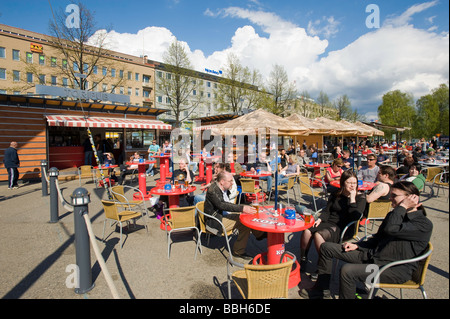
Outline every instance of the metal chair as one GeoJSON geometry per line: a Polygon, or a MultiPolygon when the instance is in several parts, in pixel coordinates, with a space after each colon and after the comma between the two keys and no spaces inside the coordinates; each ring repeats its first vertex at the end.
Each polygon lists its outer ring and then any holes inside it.
{"type": "Polygon", "coordinates": [[[430,187],[430,197],[433,190],[433,188],[432,186],[435,176],[443,172],[443,169],[440,167],[426,167],[421,170],[421,173],[425,175],[423,176],[426,176],[424,188],[424,192],[427,185],[430,187]]]}
{"type": "MultiPolygon", "coordinates": [[[[202,233],[206,234],[208,236],[207,245],[209,245],[210,237],[212,235],[214,235],[206,229],[206,220],[207,218],[211,218],[215,220],[221,224],[222,228],[222,232],[221,236],[225,237],[226,245],[227,248],[230,256],[232,256],[231,248],[229,243],[231,239],[231,235],[233,234],[233,230],[228,231],[227,232],[225,227],[222,222],[218,219],[204,212],[204,201],[203,201],[196,204],[197,215],[199,223],[200,229],[199,238],[201,238],[202,233]]],[[[197,246],[199,246],[201,242],[200,239],[197,243],[197,246]]]]}
{"type": "Polygon", "coordinates": [[[239,200],[238,203],[239,205],[241,201],[241,197],[245,194],[254,194],[256,199],[261,190],[261,189],[256,187],[256,180],[252,179],[240,179],[241,185],[241,192],[239,196],[239,200]]]}
{"type": "Polygon", "coordinates": [[[171,246],[173,242],[171,238],[172,232],[176,232],[190,230],[195,230],[197,233],[197,239],[196,250],[195,254],[194,259],[196,259],[198,246],[202,254],[201,243],[200,232],[196,225],[196,220],[195,216],[196,208],[194,205],[189,207],[182,207],[165,209],[163,210],[165,223],[164,223],[167,236],[168,246],[168,258],[170,258],[170,254],[171,246]],[[166,214],[167,210],[170,214],[166,214]]]}
{"type": "Polygon", "coordinates": [[[423,286],[425,282],[426,274],[433,250],[432,242],[429,242],[428,247],[425,252],[418,257],[409,259],[392,262],[382,267],[376,274],[373,280],[373,284],[370,285],[371,287],[369,292],[368,299],[372,299],[376,294],[378,289],[399,288],[400,292],[401,299],[403,299],[403,293],[402,289],[420,289],[422,293],[423,298],[427,300],[427,295],[425,290],[423,286]],[[397,284],[381,283],[379,282],[381,274],[387,269],[401,264],[414,263],[418,261],[418,267],[412,276],[411,280],[408,281],[402,284],[397,284]]]}
{"type": "Polygon", "coordinates": [[[296,262],[296,257],[292,253],[286,252],[281,256],[279,264],[267,265],[240,264],[229,258],[227,264],[227,273],[228,295],[229,299],[231,299],[231,281],[233,281],[244,299],[258,299],[281,298],[288,298],[288,293],[289,277],[291,272],[292,266],[296,262]],[[235,266],[243,268],[232,273],[231,274],[231,266],[235,266]],[[285,255],[290,255],[286,262],[284,259],[285,255]]]}
{"type": "Polygon", "coordinates": [[[142,213],[148,217],[148,211],[144,200],[136,200],[128,198],[125,194],[127,189],[133,192],[138,192],[144,199],[144,195],[140,189],[125,185],[118,185],[111,188],[111,192],[113,199],[119,203],[124,207],[126,207],[130,210],[135,209],[138,207],[142,213]]]}
{"type": "Polygon", "coordinates": [[[314,206],[314,210],[317,211],[316,197],[320,197],[324,195],[323,192],[319,192],[314,190],[313,189],[310,185],[310,182],[309,177],[305,176],[300,176],[298,180],[300,185],[301,194],[304,195],[308,195],[312,197],[314,206]]]}
{"type": "MultiPolygon", "coordinates": [[[[123,248],[122,235],[123,223],[126,222],[128,226],[130,220],[134,220],[134,224],[137,218],[142,217],[142,214],[139,212],[128,210],[119,211],[117,203],[118,202],[102,200],[102,204],[104,209],[105,217],[102,239],[104,238],[105,231],[107,219],[110,221],[110,227],[112,222],[119,224],[120,230],[120,247],[123,248]]],[[[145,221],[145,227],[148,233],[147,223],[145,221]]]]}
{"type": "MultiPolygon", "coordinates": [[[[447,187],[447,192],[449,188],[449,173],[448,171],[444,171],[444,172],[438,174],[434,177],[433,182],[431,187],[432,191],[431,193],[430,191],[430,197],[434,194],[434,190],[435,184],[438,188],[436,195],[437,196],[439,195],[439,191],[441,187],[443,188],[447,187]]],[[[449,193],[448,191],[447,201],[448,203],[449,197],[449,193]]]]}
{"type": "MultiPolygon", "coordinates": [[[[296,180],[297,176],[290,176],[288,180],[288,183],[284,185],[277,185],[278,192],[279,191],[285,191],[287,195],[288,205],[290,205],[290,201],[289,191],[292,190],[294,194],[295,199],[297,200],[297,198],[294,187],[296,180]]],[[[272,192],[276,190],[276,186],[272,186],[272,190],[271,188],[269,195],[269,198],[271,198],[271,196],[272,192]]]]}
{"type": "Polygon", "coordinates": [[[343,243],[345,239],[346,240],[353,239],[360,240],[359,235],[358,237],[359,223],[364,215],[362,214],[360,214],[359,218],[352,221],[348,223],[345,227],[341,232],[340,240],[339,243],[343,243]],[[353,233],[351,237],[346,237],[347,231],[349,230],[353,230],[353,233]],[[354,228],[351,227],[354,225],[354,228]]]}
{"type": "Polygon", "coordinates": [[[94,182],[94,178],[91,165],[83,165],[79,167],[78,168],[79,184],[81,187],[81,179],[92,179],[94,182]]]}
{"type": "MultiPolygon", "coordinates": [[[[365,238],[368,234],[367,233],[367,227],[370,220],[383,220],[390,211],[391,211],[392,205],[390,200],[377,200],[368,204],[368,211],[366,219],[363,221],[365,230],[365,238]]],[[[373,229],[374,223],[372,223],[372,225],[371,232],[373,229]]]]}

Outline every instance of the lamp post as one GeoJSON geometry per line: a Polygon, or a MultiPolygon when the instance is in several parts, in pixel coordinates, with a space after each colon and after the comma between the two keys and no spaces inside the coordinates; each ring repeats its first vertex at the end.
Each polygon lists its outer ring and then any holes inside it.
{"type": "Polygon", "coordinates": [[[47,176],[47,166],[48,164],[46,160],[42,160],[41,163],[41,173],[42,191],[42,196],[48,196],[48,184],[46,176],[47,176]]]}
{"type": "Polygon", "coordinates": [[[58,178],[59,172],[57,168],[53,167],[48,171],[48,173],[50,180],[50,223],[54,223],[58,222],[59,215],[58,196],[56,185],[56,179],[58,178]]]}
{"type": "Polygon", "coordinates": [[[94,285],[92,282],[92,274],[90,256],[90,245],[88,232],[83,215],[88,213],[88,205],[90,202],[90,193],[84,188],[76,188],[71,196],[71,202],[74,207],[75,242],[76,252],[76,262],[79,272],[79,287],[75,288],[75,293],[79,294],[83,294],[93,289],[94,285]]]}

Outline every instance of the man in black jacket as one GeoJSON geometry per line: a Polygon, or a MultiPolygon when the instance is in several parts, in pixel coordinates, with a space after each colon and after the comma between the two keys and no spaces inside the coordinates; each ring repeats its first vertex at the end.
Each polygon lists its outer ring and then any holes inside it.
{"type": "Polygon", "coordinates": [[[5,152],[3,162],[8,172],[8,189],[16,189],[19,187],[17,182],[18,182],[19,173],[17,168],[21,165],[20,164],[19,158],[17,152],[17,146],[18,146],[17,142],[14,141],[10,143],[10,147],[5,150],[5,152]]]}
{"type": "MultiPolygon", "coordinates": [[[[218,175],[215,181],[207,190],[204,206],[205,213],[213,216],[221,220],[227,232],[232,229],[238,229],[239,233],[232,250],[233,250],[232,255],[247,260],[253,259],[252,257],[246,254],[246,248],[248,239],[251,232],[253,233],[258,240],[265,238],[265,233],[260,231],[252,230],[241,223],[239,219],[240,213],[256,213],[256,209],[250,206],[244,205],[239,205],[229,202],[228,197],[230,195],[229,190],[233,184],[234,180],[233,176],[230,172],[222,171],[218,175]]],[[[222,229],[220,225],[214,223],[213,219],[206,220],[206,229],[214,234],[222,234],[222,229]]]]}
{"type": "MultiPolygon", "coordinates": [[[[357,243],[347,243],[342,244],[328,243],[321,244],[318,266],[318,279],[314,287],[309,290],[302,290],[301,296],[307,298],[330,298],[330,293],[328,289],[331,274],[333,257],[348,262],[341,269],[340,278],[339,299],[355,299],[356,282],[365,282],[374,271],[367,267],[370,264],[374,264],[380,268],[389,263],[400,260],[410,259],[421,255],[425,250],[430,240],[433,226],[431,222],[426,216],[425,210],[419,202],[419,192],[416,186],[411,182],[404,181],[393,184],[391,191],[391,198],[393,210],[385,217],[377,233],[368,240],[357,243]]],[[[411,279],[413,273],[418,267],[418,263],[409,263],[390,268],[381,274],[380,282],[398,284],[403,283],[411,279]]]]}

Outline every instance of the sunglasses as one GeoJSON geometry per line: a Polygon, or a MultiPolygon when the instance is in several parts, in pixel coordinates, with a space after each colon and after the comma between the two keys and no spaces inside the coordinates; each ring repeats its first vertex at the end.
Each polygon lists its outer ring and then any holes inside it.
{"type": "Polygon", "coordinates": [[[376,161],[376,159],[368,159],[368,161],[376,161]]]}

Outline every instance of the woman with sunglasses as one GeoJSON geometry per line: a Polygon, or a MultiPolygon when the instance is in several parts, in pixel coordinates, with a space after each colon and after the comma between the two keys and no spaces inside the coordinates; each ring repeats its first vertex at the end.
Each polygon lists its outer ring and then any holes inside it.
{"type": "MultiPolygon", "coordinates": [[[[356,175],[353,171],[348,170],[343,172],[340,178],[340,187],[338,191],[331,195],[326,206],[321,213],[319,218],[317,219],[312,227],[303,231],[301,239],[301,261],[304,267],[307,262],[307,255],[313,239],[318,253],[323,242],[329,242],[338,243],[340,239],[341,233],[345,226],[351,222],[359,219],[364,211],[366,203],[365,195],[357,193],[358,183],[356,175]]],[[[313,279],[316,276],[312,275],[313,279]]]]}

